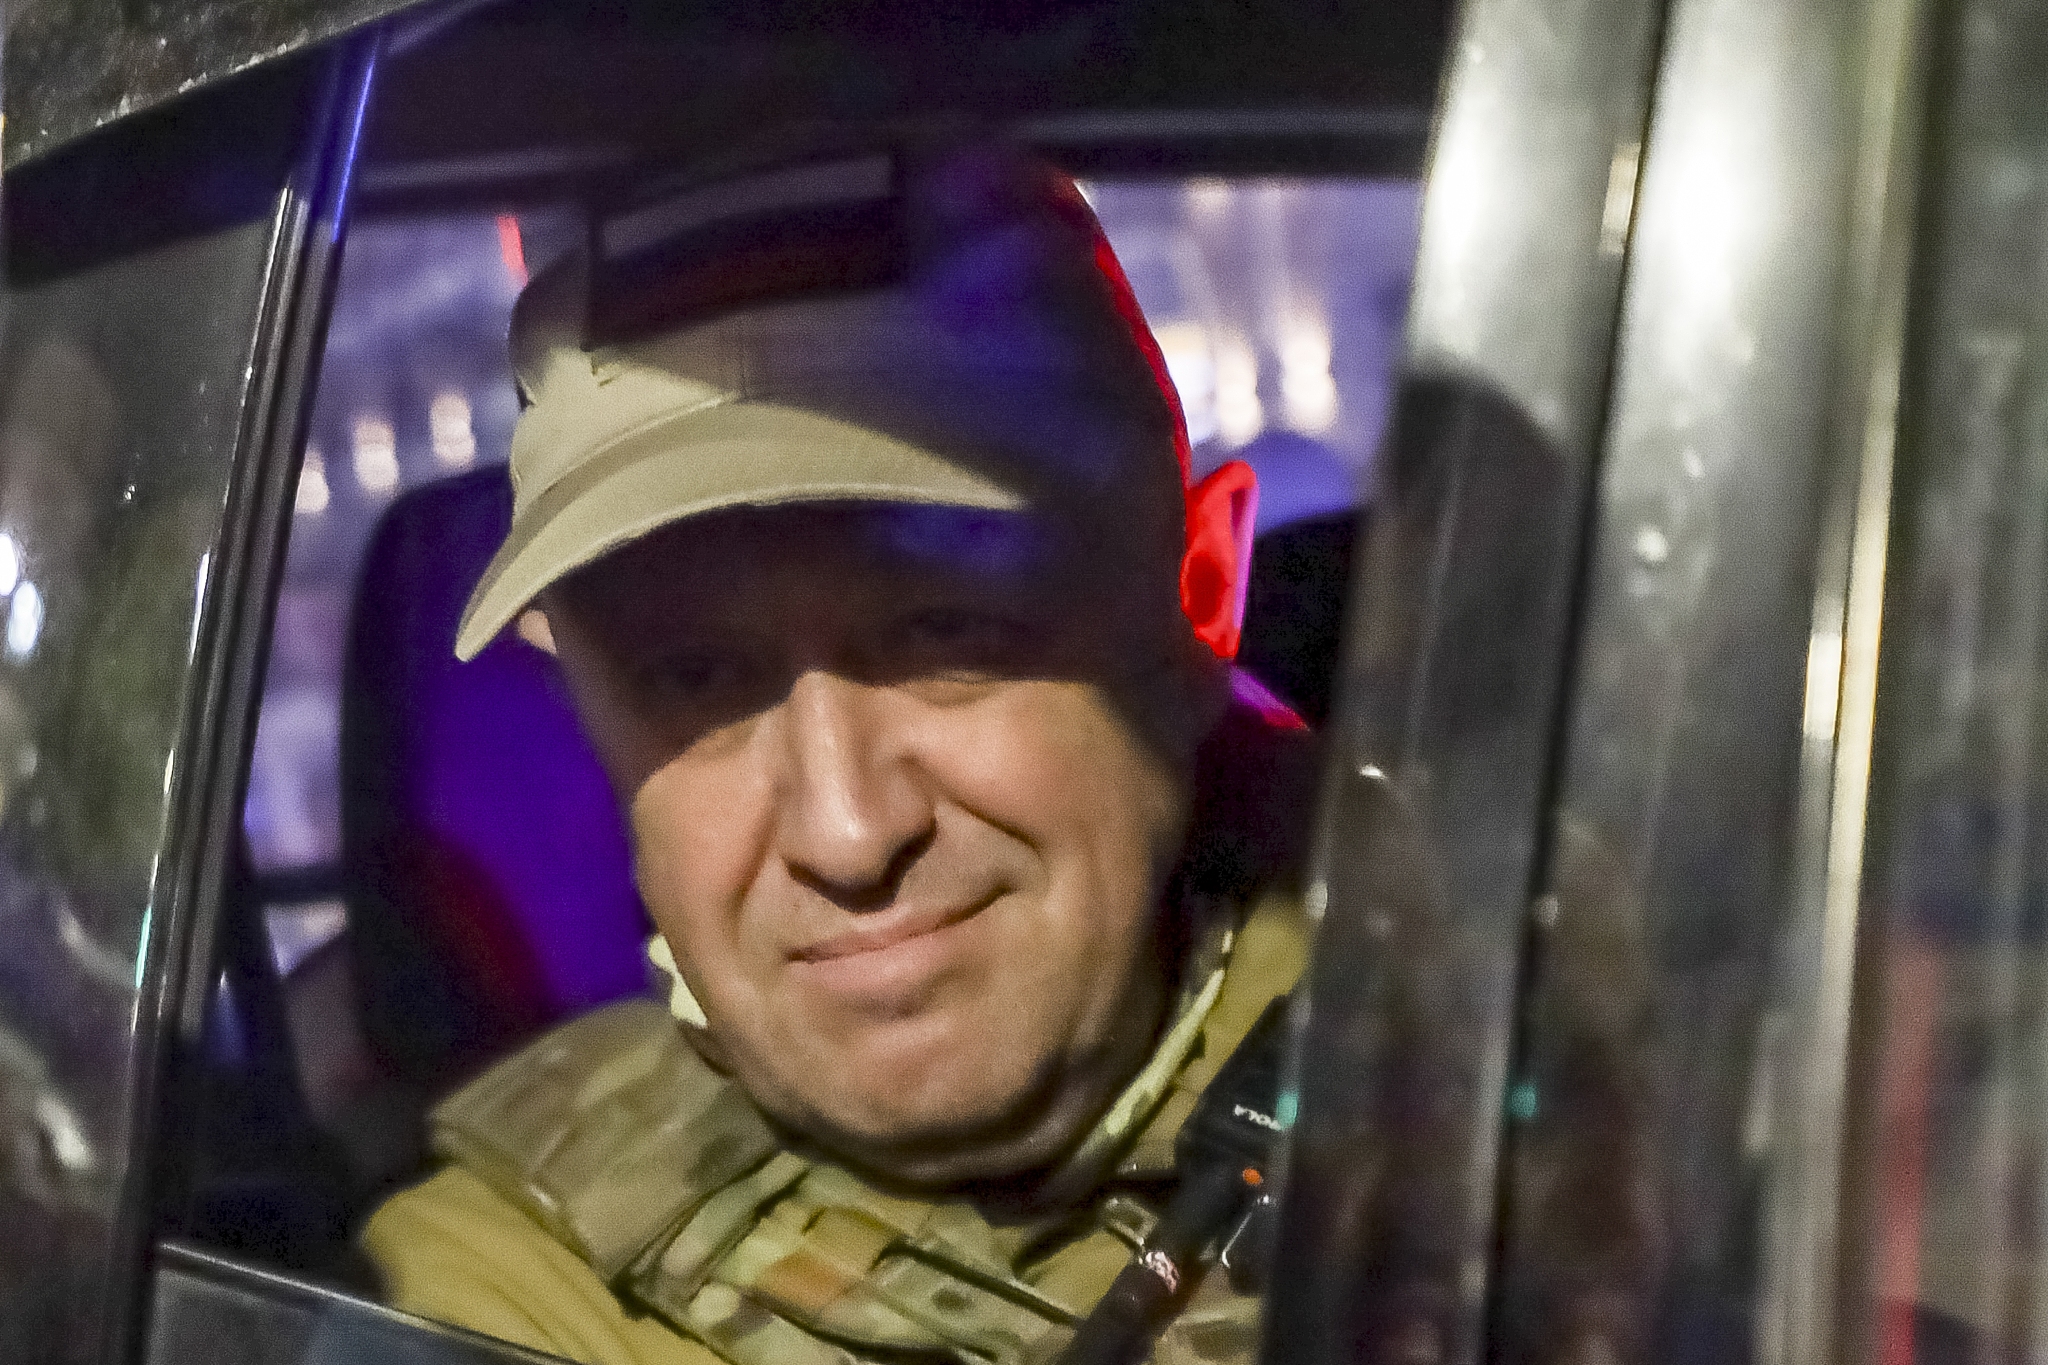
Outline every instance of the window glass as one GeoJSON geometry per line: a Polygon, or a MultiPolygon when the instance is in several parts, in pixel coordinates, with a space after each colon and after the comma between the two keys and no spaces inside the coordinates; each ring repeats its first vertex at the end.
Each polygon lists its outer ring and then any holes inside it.
{"type": "Polygon", "coordinates": [[[2038,134],[2040,61],[2048,25],[2032,6],[1974,0],[1943,11],[1939,43],[1951,62],[1933,88],[1926,216],[1896,500],[1899,518],[1887,595],[1864,909],[1850,1225],[1856,1248],[1850,1307],[1858,1358],[1885,1365],[2041,1358],[2048,1337],[2048,997],[2044,781],[2048,600],[2048,464],[2044,464],[2040,255],[2048,246],[2048,166],[2038,134]]]}
{"type": "Polygon", "coordinates": [[[339,684],[357,564],[379,513],[404,490],[484,463],[503,463],[517,404],[503,356],[505,327],[525,270],[517,219],[480,216],[462,219],[359,223],[350,231],[294,513],[245,817],[253,861],[263,871],[330,865],[341,853],[338,776],[339,684]]]}
{"type": "Polygon", "coordinates": [[[1259,530],[1354,506],[1385,422],[1402,332],[1416,231],[1417,189],[1412,182],[1201,179],[1092,183],[1090,194],[1167,360],[1186,413],[1198,472],[1235,457],[1251,462],[1260,475],[1259,530]]]}
{"type": "Polygon", "coordinates": [[[238,454],[256,464],[253,438],[273,416],[251,390],[279,374],[260,348],[289,293],[275,278],[301,261],[282,225],[280,190],[309,122],[299,111],[302,72],[251,83],[186,108],[177,129],[117,130],[73,149],[61,163],[8,171],[9,253],[0,306],[0,878],[0,1286],[0,1343],[39,1362],[100,1361],[131,1310],[139,1267],[131,1241],[158,1197],[137,1103],[155,1103],[163,1033],[175,1032],[181,1002],[175,993],[198,858],[208,725],[198,702],[220,643],[201,629],[233,595],[221,530],[238,454]],[[205,179],[194,173],[225,120],[238,130],[205,179]]]}

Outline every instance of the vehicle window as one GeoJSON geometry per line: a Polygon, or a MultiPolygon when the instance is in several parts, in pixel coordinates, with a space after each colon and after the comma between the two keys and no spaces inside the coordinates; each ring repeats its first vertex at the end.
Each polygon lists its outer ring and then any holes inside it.
{"type": "MultiPolygon", "coordinates": [[[[1335,817],[1355,841],[1333,858],[1330,932],[1355,943],[1326,999],[1359,1001],[1360,1026],[1321,1035],[1349,1076],[1318,1095],[1368,1115],[1320,1153],[1307,1116],[1295,1152],[1319,1163],[1296,1271],[1354,1258],[1318,1286],[1330,1325],[1300,1358],[1556,1361],[1938,1362],[2035,1359],[2041,1352],[2040,620],[2044,540],[2038,286],[2043,216],[2033,111],[2043,35],[2038,14],[1989,2],[1887,29],[1888,55],[1830,93],[1812,82],[1822,44],[1863,53],[1883,20],[1819,7],[1674,6],[1641,165],[1553,785],[1542,807],[1544,866],[1510,936],[1460,943],[1486,908],[1460,880],[1518,833],[1486,824],[1494,773],[1473,784],[1455,755],[1492,698],[1477,699],[1443,742],[1406,713],[1362,719],[1394,754],[1358,751],[1335,817]],[[1492,1073],[1430,1056],[1512,991],[1517,1040],[1492,1073]],[[1458,1243],[1458,1211],[1476,1187],[1488,1246],[1458,1243]],[[1481,1141],[1429,1144],[1472,1106],[1481,1141]],[[1364,1152],[1406,1180],[1391,1202],[1364,1152]],[[1843,107],[1869,120],[1845,137],[1843,107]]],[[[1430,214],[1461,186],[1447,136],[1426,207],[1418,325],[1433,295],[1430,214]]],[[[1447,562],[1461,533],[1426,527],[1447,562]]],[[[1363,653],[1395,628],[1368,615],[1363,653]]],[[[1383,498],[1388,518],[1426,495],[1383,498]]]]}
{"type": "Polygon", "coordinates": [[[230,891],[208,1056],[232,1102],[199,1143],[193,1215],[160,1224],[188,1244],[163,1285],[234,1280],[204,1256],[292,1271],[512,1343],[607,1361],[698,1342],[732,1359],[1047,1355],[1151,1236],[1246,1234],[1236,1270],[1176,1250],[1204,1297],[1184,1315],[1159,1269],[1143,1324],[1207,1359],[1255,1354],[1285,1011],[1313,918],[1301,885],[1346,593],[1394,404],[1445,9],[1430,3],[1376,13],[1085,0],[965,10],[785,3],[572,6],[499,0],[393,24],[363,128],[348,242],[298,482],[241,830],[247,872],[230,891]],[[1214,1080],[1203,1175],[1174,1214],[1175,1133],[1214,1080]]]}
{"type": "Polygon", "coordinates": [[[225,629],[245,589],[231,548],[247,534],[248,483],[261,463],[277,395],[257,385],[262,355],[304,300],[280,280],[323,261],[280,223],[289,208],[320,209],[284,189],[305,140],[324,133],[307,114],[303,71],[265,78],[185,108],[176,129],[118,129],[33,168],[10,168],[0,378],[0,835],[0,1275],[0,1337],[9,1352],[62,1363],[104,1360],[127,1330],[141,1289],[136,1250],[156,1199],[147,1145],[159,1105],[182,1115],[188,1094],[165,1095],[160,1068],[187,1015],[178,984],[207,859],[195,832],[222,786],[198,757],[221,741],[208,709],[224,693],[225,629]],[[230,151],[216,143],[223,123],[238,129],[230,151]]]}
{"type": "MultiPolygon", "coordinates": [[[[510,858],[481,876],[538,875],[493,841],[533,841],[532,816],[498,788],[463,787],[475,733],[416,735],[433,755],[364,735],[384,724],[362,698],[365,639],[421,653],[421,673],[452,668],[452,615],[420,638],[365,632],[365,620],[391,611],[390,581],[459,602],[482,564],[474,554],[420,558],[412,542],[375,539],[390,510],[429,486],[475,500],[484,483],[499,486],[518,406],[505,359],[505,332],[519,289],[580,231],[574,210],[544,207],[514,213],[369,218],[351,229],[297,497],[244,819],[271,955],[283,979],[300,1087],[313,1119],[346,1153],[354,1189],[380,1190],[419,1162],[420,1086],[438,1090],[482,1060],[463,1036],[437,1033],[419,999],[446,1000],[501,1021],[486,1030],[498,1049],[537,1026],[647,986],[637,942],[646,932],[635,908],[590,921],[480,927],[519,935],[527,993],[478,1002],[467,979],[507,970],[502,947],[426,936],[402,952],[445,959],[435,980],[393,976],[387,938],[350,952],[365,872],[348,858],[382,833],[349,835],[351,790],[372,762],[445,765],[444,806],[405,836],[464,841],[478,859],[510,858]],[[357,1014],[362,991],[408,1001],[408,1009],[357,1014]]],[[[1186,413],[1197,476],[1234,457],[1259,473],[1258,537],[1272,576],[1254,582],[1245,658],[1278,697],[1318,721],[1327,711],[1355,513],[1369,486],[1395,378],[1414,243],[1417,191],[1411,179],[1202,176],[1136,178],[1094,175],[1081,181],[1158,340],[1186,413]]],[[[545,744],[532,757],[535,784],[586,780],[587,755],[562,779],[545,744]]],[[[600,831],[606,878],[630,899],[622,850],[600,831]]],[[[551,740],[582,746],[556,709],[551,740]]],[[[585,805],[608,807],[609,793],[590,786],[585,805]]]]}
{"type": "MultiPolygon", "coordinates": [[[[332,920],[330,909],[307,909],[302,929],[287,912],[313,890],[329,889],[340,850],[339,689],[350,597],[365,544],[385,506],[414,487],[504,460],[518,403],[501,353],[512,304],[536,254],[542,260],[562,234],[562,211],[452,219],[368,221],[352,228],[300,484],[245,818],[253,861],[272,895],[280,965],[289,968],[332,920]]],[[[1084,182],[1165,354],[1186,411],[1198,472],[1247,452],[1261,476],[1259,533],[1357,506],[1385,425],[1398,359],[1418,195],[1414,182],[1207,178],[1084,182]]]]}
{"type": "Polygon", "coordinates": [[[254,867],[264,877],[280,968],[288,971],[315,948],[338,910],[340,678],[354,581],[365,544],[383,507],[410,488],[485,464],[502,464],[518,402],[500,354],[512,301],[525,276],[516,219],[482,216],[463,220],[359,224],[352,227],[300,479],[244,820],[254,867]]]}
{"type": "MultiPolygon", "coordinates": [[[[525,272],[515,220],[486,214],[475,218],[357,225],[350,232],[297,488],[244,811],[250,877],[241,888],[266,939],[261,948],[286,986],[281,1003],[289,1036],[269,1041],[288,1050],[307,1118],[348,1156],[338,1167],[302,1154],[298,1178],[345,1202],[417,1155],[410,1124],[392,1114],[397,1098],[361,1036],[343,937],[348,921],[342,860],[340,739],[343,672],[355,586],[366,541],[385,506],[412,487],[503,462],[517,403],[502,358],[505,323],[525,272]]],[[[300,1261],[316,1253],[304,1243],[331,1241],[336,1229],[318,1219],[262,1251],[300,1261]]]]}
{"type": "Polygon", "coordinates": [[[128,1069],[126,1020],[136,1008],[137,968],[145,949],[166,812],[167,772],[191,680],[195,626],[216,532],[235,402],[224,381],[243,360],[242,347],[192,352],[186,373],[124,374],[107,338],[151,319],[168,278],[196,309],[203,298],[239,320],[253,317],[259,276],[233,235],[187,244],[169,260],[128,263],[133,281],[113,299],[57,288],[9,308],[7,421],[0,428],[6,469],[0,575],[8,590],[4,713],[8,851],[0,861],[0,905],[9,925],[7,1013],[0,1021],[0,1091],[10,1138],[0,1214],[15,1231],[0,1254],[0,1275],[26,1291],[26,1302],[0,1300],[0,1328],[16,1340],[86,1332],[61,1294],[37,1302],[35,1265],[55,1252],[75,1258],[81,1271],[97,1266],[122,1187],[128,1069]],[[192,444],[150,454],[143,415],[169,409],[191,424],[192,444]],[[221,395],[190,412],[185,405],[214,380],[221,395]],[[182,585],[174,595],[152,590],[167,580],[182,585]]]}

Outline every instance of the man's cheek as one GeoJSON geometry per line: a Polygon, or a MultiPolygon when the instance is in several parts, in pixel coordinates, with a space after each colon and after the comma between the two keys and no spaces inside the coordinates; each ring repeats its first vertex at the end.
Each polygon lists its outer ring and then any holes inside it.
{"type": "Polygon", "coordinates": [[[647,907],[664,933],[684,941],[676,946],[703,963],[728,960],[737,950],[742,905],[754,875],[760,841],[744,811],[737,803],[707,805],[698,785],[665,771],[656,773],[638,792],[629,813],[638,885],[647,907]]]}
{"type": "Polygon", "coordinates": [[[735,894],[745,889],[760,859],[765,839],[767,793],[743,774],[684,758],[674,759],[653,772],[640,784],[631,804],[631,823],[635,844],[643,859],[659,863],[670,882],[713,894],[735,894]]]}
{"type": "Polygon", "coordinates": [[[1044,840],[1042,827],[1066,809],[1103,755],[1105,743],[1116,744],[1119,738],[1105,728],[1091,687],[1066,681],[1026,680],[1005,685],[976,706],[938,714],[922,748],[928,764],[948,791],[974,808],[997,812],[1012,826],[1035,834],[1034,844],[1044,840]]]}

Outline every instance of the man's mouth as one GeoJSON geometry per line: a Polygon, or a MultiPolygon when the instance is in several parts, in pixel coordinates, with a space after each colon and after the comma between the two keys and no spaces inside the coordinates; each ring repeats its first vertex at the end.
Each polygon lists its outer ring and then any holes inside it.
{"type": "Polygon", "coordinates": [[[922,937],[928,936],[973,917],[997,898],[992,894],[960,905],[927,909],[909,907],[899,911],[880,911],[854,927],[811,943],[790,954],[792,961],[816,964],[831,962],[882,952],[922,937]]]}

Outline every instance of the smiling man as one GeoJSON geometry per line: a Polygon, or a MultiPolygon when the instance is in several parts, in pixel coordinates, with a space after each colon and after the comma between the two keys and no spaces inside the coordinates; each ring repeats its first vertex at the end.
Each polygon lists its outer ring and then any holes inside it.
{"type": "MultiPolygon", "coordinates": [[[[808,164],[658,202],[602,224],[591,249],[535,281],[515,315],[512,349],[526,406],[513,446],[513,528],[472,600],[456,646],[466,658],[508,625],[556,655],[586,731],[628,816],[640,888],[673,986],[670,1010],[632,1001],[575,1021],[493,1068],[436,1112],[440,1173],[386,1203],[364,1234],[397,1305],[589,1362],[795,1362],[904,1357],[1050,1361],[1142,1240],[1174,1183],[1174,1135],[1237,1042],[1300,970],[1302,930],[1291,879],[1310,771],[1299,726],[1233,669],[1255,494],[1249,470],[1234,463],[1188,487],[1186,435],[1161,360],[1091,212],[1063,176],[1001,155],[808,164]]],[[[1249,1359],[1256,1303],[1215,1275],[1184,1287],[1157,1359],[1249,1359]]]]}

